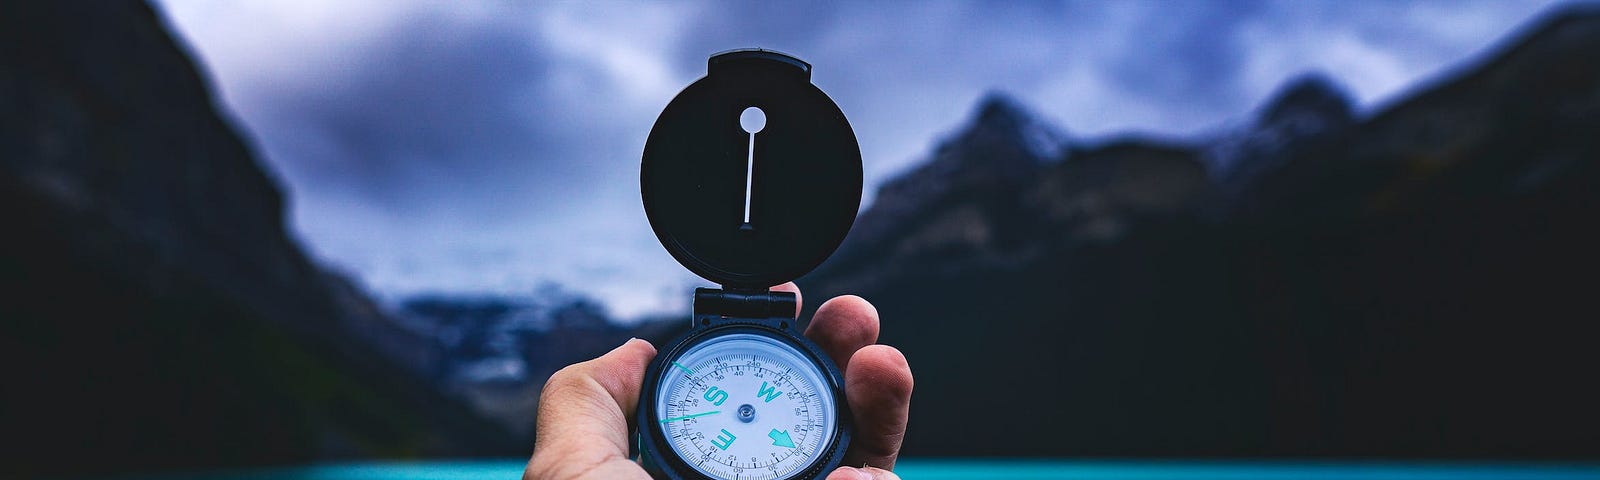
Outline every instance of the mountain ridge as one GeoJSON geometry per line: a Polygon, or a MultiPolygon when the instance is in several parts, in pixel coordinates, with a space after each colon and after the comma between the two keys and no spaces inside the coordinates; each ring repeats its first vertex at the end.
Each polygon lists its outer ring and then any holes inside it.
{"type": "MultiPolygon", "coordinates": [[[[1600,227],[1592,216],[1600,189],[1600,106],[1593,95],[1600,87],[1600,15],[1592,8],[1562,9],[1511,38],[1506,48],[1369,115],[1355,115],[1329,80],[1290,80],[1236,137],[1198,141],[1155,141],[1137,136],[1071,143],[1068,155],[1016,183],[988,182],[919,199],[919,208],[869,208],[858,220],[883,231],[848,237],[837,255],[799,282],[811,297],[857,294],[876,304],[885,324],[879,341],[902,348],[921,377],[904,448],[905,455],[1020,456],[1314,456],[1481,458],[1590,458],[1600,453],[1584,436],[1600,419],[1590,408],[1600,397],[1570,382],[1600,358],[1579,340],[1600,334],[1586,319],[1600,316],[1575,279],[1600,266],[1600,227]],[[994,403],[996,389],[1050,401],[1015,414],[949,422],[952,413],[994,403]],[[1008,438],[1003,447],[971,438],[1008,438]],[[1218,172],[1219,163],[1244,169],[1218,172]]],[[[965,157],[949,163],[982,163],[993,155],[984,148],[940,148],[935,156],[965,157]]]]}
{"type": "Polygon", "coordinates": [[[284,228],[283,196],[230,123],[218,114],[209,87],[150,6],[137,2],[89,4],[47,2],[0,5],[0,72],[0,215],[12,227],[0,249],[1,317],[6,319],[4,374],[14,389],[3,415],[21,458],[0,468],[9,474],[64,474],[310,461],[316,459],[426,452],[473,455],[523,450],[515,438],[439,392],[419,387],[418,370],[434,360],[426,341],[390,322],[359,288],[308,259],[284,228]]]}

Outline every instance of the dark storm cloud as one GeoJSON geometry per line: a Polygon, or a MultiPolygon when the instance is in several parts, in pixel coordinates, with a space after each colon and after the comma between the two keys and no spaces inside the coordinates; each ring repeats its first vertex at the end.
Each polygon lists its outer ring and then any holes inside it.
{"type": "Polygon", "coordinates": [[[574,157],[574,126],[550,108],[539,81],[548,73],[544,55],[524,33],[503,25],[465,24],[431,16],[411,16],[320,84],[269,92],[260,106],[275,127],[322,149],[301,149],[289,142],[278,159],[311,182],[329,182],[357,191],[375,202],[412,207],[412,202],[458,202],[490,192],[509,190],[508,176],[537,172],[544,189],[516,189],[536,196],[578,179],[581,168],[539,168],[540,163],[555,163],[574,157]]]}
{"type": "Polygon", "coordinates": [[[679,88],[703,74],[707,54],[754,45],[793,53],[816,65],[813,80],[833,97],[849,117],[861,142],[869,186],[909,167],[960,124],[986,90],[1008,91],[1081,140],[1135,130],[1195,138],[1244,118],[1283,81],[1307,70],[1324,70],[1368,106],[1465,59],[1538,11],[1540,5],[1494,2],[1322,2],[1258,0],[1215,2],[852,2],[497,3],[309,2],[248,0],[226,4],[173,2],[167,10],[213,72],[225,98],[290,189],[295,229],[328,261],[351,269],[383,294],[399,295],[420,290],[527,291],[547,280],[565,283],[633,313],[659,307],[657,292],[679,292],[685,273],[656,245],[638,205],[637,157],[656,114],[679,88]]]}
{"type": "MultiPolygon", "coordinates": [[[[527,7],[498,5],[483,13],[423,8],[371,9],[341,3],[325,22],[274,22],[273,15],[214,13],[234,22],[205,22],[215,37],[248,39],[213,63],[228,103],[248,126],[269,163],[289,187],[294,225],[314,250],[332,264],[354,271],[383,294],[399,295],[420,290],[476,290],[528,292],[549,280],[574,286],[630,268],[633,275],[648,273],[656,284],[678,280],[669,257],[653,258],[658,252],[638,210],[635,182],[638,148],[654,114],[671,90],[650,99],[653,84],[676,84],[628,55],[592,44],[582,11],[553,19],[527,7]]],[[[580,290],[642,295],[626,291],[652,287],[617,282],[600,288],[578,285],[580,290]]]]}
{"type": "Polygon", "coordinates": [[[1253,100],[1245,89],[1240,88],[1238,74],[1248,49],[1234,41],[1231,35],[1236,26],[1257,16],[1263,9],[1259,2],[1238,1],[1222,3],[1174,2],[1165,6],[1135,33],[1137,46],[1130,51],[1123,62],[1112,64],[1109,71],[1112,78],[1126,89],[1173,109],[1211,114],[1228,111],[1231,107],[1253,100]]]}
{"type": "MultiPolygon", "coordinates": [[[[709,54],[734,48],[758,47],[773,48],[780,46],[809,48],[815,45],[843,13],[837,2],[818,2],[724,2],[701,10],[684,29],[698,34],[685,37],[672,62],[676,65],[702,66],[709,54]]],[[[801,52],[790,52],[797,55],[801,52]]]]}

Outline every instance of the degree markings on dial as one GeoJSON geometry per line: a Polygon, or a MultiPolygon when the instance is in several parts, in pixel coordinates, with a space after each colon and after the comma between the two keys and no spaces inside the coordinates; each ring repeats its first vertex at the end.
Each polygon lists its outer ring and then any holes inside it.
{"type": "Polygon", "coordinates": [[[675,372],[668,382],[676,384],[665,392],[670,400],[661,404],[663,416],[691,414],[712,406],[705,397],[711,387],[732,396],[727,400],[761,406],[768,404],[799,416],[791,423],[757,419],[757,424],[739,428],[737,423],[723,423],[722,416],[705,419],[688,419],[661,423],[661,429],[689,463],[702,472],[717,472],[726,479],[761,480],[775,478],[796,468],[788,464],[815,454],[823,445],[817,444],[828,437],[819,428],[827,422],[820,417],[824,384],[813,384],[799,369],[785,363],[802,360],[758,354],[737,353],[702,357],[698,360],[673,362],[669,370],[688,370],[694,373],[675,372]],[[723,428],[737,436],[738,441],[724,441],[726,449],[712,441],[714,437],[723,437],[723,428]],[[769,450],[758,453],[749,449],[763,445],[769,450]],[[785,432],[789,442],[779,442],[785,432]],[[744,449],[734,458],[734,451],[744,449]]]}
{"type": "MultiPolygon", "coordinates": [[[[815,428],[819,428],[823,425],[819,423],[813,423],[817,421],[813,418],[812,421],[795,427],[801,427],[792,433],[800,440],[797,442],[790,443],[794,446],[785,449],[787,453],[774,461],[773,465],[793,455],[802,455],[809,454],[809,449],[804,448],[806,444],[804,442],[810,436],[810,432],[815,428]]],[[[816,398],[809,395],[802,395],[796,399],[800,401],[802,406],[796,409],[796,413],[810,414],[811,410],[808,404],[816,398]]],[[[717,453],[719,449],[706,446],[700,446],[698,442],[699,438],[688,438],[690,442],[696,444],[696,449],[713,455],[717,453]]],[[[707,412],[703,413],[670,419],[662,422],[686,419],[719,412],[707,412]]],[[[757,468],[761,467],[760,462],[755,462],[750,468],[757,468]]],[[[671,435],[676,439],[683,439],[684,435],[671,435]]],[[[681,408],[681,405],[673,405],[681,408]]]]}

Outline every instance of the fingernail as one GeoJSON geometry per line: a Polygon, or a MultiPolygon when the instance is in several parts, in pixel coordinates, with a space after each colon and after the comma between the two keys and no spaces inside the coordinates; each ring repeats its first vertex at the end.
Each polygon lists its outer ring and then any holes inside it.
{"type": "Polygon", "coordinates": [[[623,347],[636,342],[641,343],[650,348],[653,352],[656,348],[647,340],[642,339],[637,337],[631,337],[628,341],[624,342],[623,347]]]}
{"type": "Polygon", "coordinates": [[[835,472],[850,472],[849,475],[858,480],[873,480],[873,475],[863,469],[847,466],[841,466],[835,472]]]}

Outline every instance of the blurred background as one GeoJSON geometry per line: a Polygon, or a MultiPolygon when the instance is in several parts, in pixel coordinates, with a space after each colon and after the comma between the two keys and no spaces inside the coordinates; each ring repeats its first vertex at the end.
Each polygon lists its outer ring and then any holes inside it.
{"type": "Polygon", "coordinates": [[[757,46],[791,53],[815,65],[813,79],[849,116],[862,147],[868,189],[855,227],[837,254],[799,282],[811,307],[846,292],[870,299],[883,315],[882,341],[904,350],[918,378],[905,457],[1405,459],[1600,461],[1600,347],[1600,283],[1600,7],[1562,2],[995,2],[624,3],[193,1],[154,2],[7,2],[0,6],[0,360],[7,476],[151,472],[375,459],[526,458],[539,389],[551,372],[638,336],[660,343],[682,329],[695,279],[655,242],[638,200],[638,159],[655,116],[718,50],[757,46]]]}

